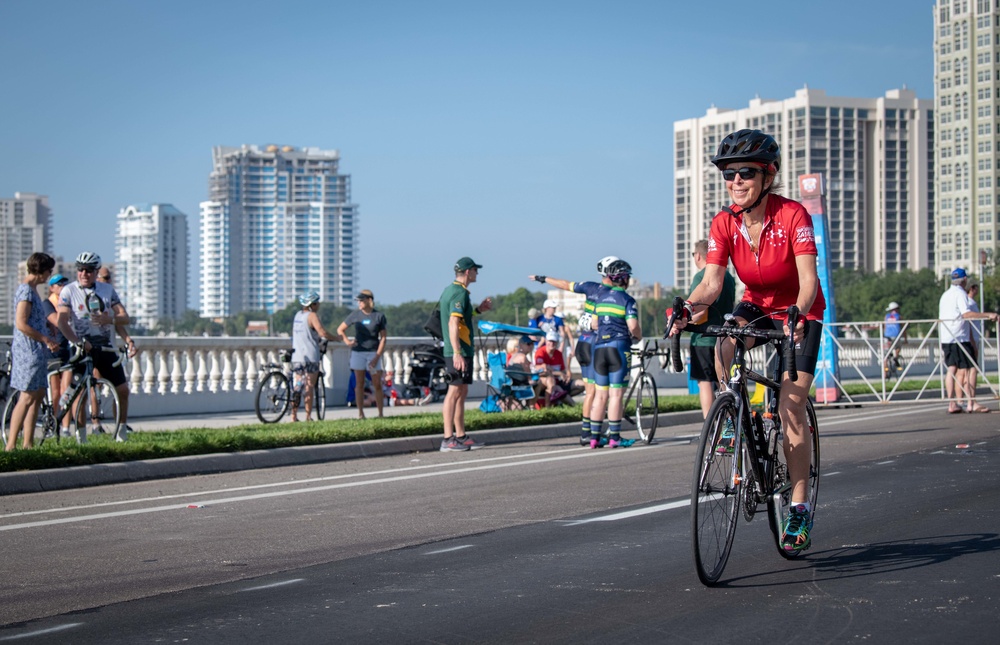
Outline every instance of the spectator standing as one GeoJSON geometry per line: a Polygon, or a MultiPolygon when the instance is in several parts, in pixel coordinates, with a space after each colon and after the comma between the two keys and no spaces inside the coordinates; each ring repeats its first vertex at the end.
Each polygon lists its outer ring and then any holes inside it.
{"type": "MultiPolygon", "coordinates": [[[[550,331],[554,331],[558,332],[560,339],[558,345],[559,350],[566,356],[572,348],[572,337],[564,320],[561,316],[556,315],[557,303],[554,299],[546,299],[543,304],[543,310],[541,315],[533,317],[529,321],[529,328],[537,328],[546,333],[550,331]]],[[[546,340],[544,334],[539,339],[537,347],[541,348],[546,340]]]]}
{"type": "MultiPolygon", "coordinates": [[[[716,371],[715,351],[716,339],[703,334],[708,325],[721,325],[724,321],[724,315],[733,310],[735,299],[735,280],[729,272],[724,271],[722,289],[719,296],[711,306],[706,309],[707,316],[688,328],[691,332],[689,377],[698,383],[700,403],[703,415],[706,419],[715,396],[715,392],[719,385],[719,377],[716,371]]],[[[693,277],[689,290],[690,294],[703,280],[707,264],[708,240],[704,239],[697,241],[691,255],[698,271],[693,277]]]]}
{"type": "MultiPolygon", "coordinates": [[[[292,339],[293,344],[292,365],[296,388],[301,394],[307,422],[312,420],[313,394],[318,381],[321,356],[319,344],[321,338],[329,341],[337,338],[326,330],[320,321],[317,312],[319,308],[320,294],[314,290],[299,296],[301,311],[297,312],[293,320],[292,339]]],[[[293,397],[291,416],[291,422],[298,422],[298,407],[299,397],[293,397]]],[[[360,401],[364,401],[363,394],[360,401]]],[[[324,391],[321,395],[326,396],[324,391]]],[[[362,384],[364,379],[362,373],[362,384]]]]}
{"type": "Polygon", "coordinates": [[[476,281],[481,266],[468,257],[462,257],[454,265],[455,280],[442,292],[439,302],[442,329],[445,334],[443,352],[449,384],[443,407],[443,438],[440,451],[463,451],[481,448],[483,444],[476,442],[466,434],[464,420],[465,402],[472,379],[473,363],[475,351],[472,330],[473,314],[481,314],[492,309],[492,299],[487,297],[476,308],[472,306],[468,286],[476,281]]]}
{"type": "MultiPolygon", "coordinates": [[[[110,382],[119,394],[121,419],[115,430],[115,441],[126,442],[129,430],[127,425],[129,390],[124,368],[121,364],[115,365],[117,352],[104,351],[113,347],[112,334],[118,325],[128,325],[130,318],[113,285],[96,281],[96,274],[101,265],[101,256],[91,252],[83,252],[76,258],[77,280],[66,285],[60,293],[58,309],[59,315],[58,323],[60,331],[74,344],[82,344],[92,358],[94,371],[110,382]]],[[[87,438],[86,425],[77,429],[77,440],[83,444],[87,438]]],[[[90,428],[96,432],[103,432],[103,428],[95,422],[90,428]]]]}
{"type": "MultiPolygon", "coordinates": [[[[128,358],[133,358],[137,353],[137,348],[127,330],[127,325],[116,324],[115,329],[117,334],[126,344],[128,358]]],[[[98,270],[97,281],[103,283],[108,284],[113,286],[113,276],[107,266],[103,266],[98,270]]]]}
{"type": "MultiPolygon", "coordinates": [[[[983,321],[978,319],[971,322],[970,337],[973,346],[972,365],[969,369],[966,388],[967,400],[966,408],[969,412],[980,413],[989,412],[990,409],[975,402],[979,367],[980,351],[983,341],[983,321]]],[[[980,314],[980,307],[977,301],[979,294],[980,285],[976,282],[969,282],[967,291],[970,311],[980,314]]]]}
{"type": "Polygon", "coordinates": [[[375,402],[379,418],[383,417],[383,368],[382,359],[387,339],[387,322],[383,313],[374,308],[374,299],[372,291],[364,288],[356,297],[359,308],[351,313],[338,327],[337,333],[346,345],[351,346],[350,367],[356,378],[355,394],[360,419],[365,419],[363,390],[366,370],[371,373],[375,402]],[[345,333],[349,327],[354,327],[354,337],[352,341],[345,333]]]}
{"type": "MultiPolygon", "coordinates": [[[[997,314],[992,312],[979,313],[972,310],[966,290],[968,279],[967,272],[962,268],[956,268],[951,274],[951,287],[943,293],[939,301],[940,337],[947,374],[945,383],[946,395],[949,401],[948,413],[959,413],[964,411],[960,403],[967,395],[967,382],[970,368],[974,366],[973,357],[976,349],[971,340],[970,320],[983,319],[994,321],[998,319],[997,314]]],[[[988,411],[989,409],[977,404],[967,411],[971,412],[988,411]]]]}
{"type": "MultiPolygon", "coordinates": [[[[69,341],[58,329],[58,300],[63,287],[70,281],[61,274],[55,274],[48,281],[49,294],[47,299],[43,301],[42,306],[53,336],[59,344],[58,350],[52,352],[49,358],[48,371],[52,371],[67,363],[70,357],[69,341]]],[[[52,375],[49,380],[49,386],[54,412],[58,418],[60,400],[63,393],[70,387],[72,378],[72,370],[67,370],[59,374],[52,375]]],[[[62,430],[63,436],[71,436],[76,432],[75,421],[70,414],[63,416],[63,425],[62,430]]]]}
{"type": "Polygon", "coordinates": [[[5,450],[10,451],[15,450],[18,433],[23,430],[22,448],[32,448],[38,411],[46,390],[46,376],[49,357],[59,346],[55,338],[50,335],[41,300],[36,288],[48,280],[56,263],[51,256],[43,253],[33,253],[27,260],[27,276],[22,284],[16,289],[14,297],[15,320],[13,340],[11,345],[12,363],[10,378],[10,387],[21,392],[12,412],[5,450]]]}
{"type": "Polygon", "coordinates": [[[906,332],[901,323],[900,306],[897,302],[891,301],[886,309],[886,314],[884,319],[883,342],[883,349],[887,352],[884,364],[884,371],[888,372],[893,368],[890,361],[890,350],[895,359],[895,369],[900,370],[899,361],[901,350],[900,343],[906,343],[906,332]]]}

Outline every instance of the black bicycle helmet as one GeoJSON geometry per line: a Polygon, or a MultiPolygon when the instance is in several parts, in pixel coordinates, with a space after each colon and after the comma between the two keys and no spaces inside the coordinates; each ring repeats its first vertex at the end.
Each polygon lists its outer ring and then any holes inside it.
{"type": "Polygon", "coordinates": [[[609,265],[605,267],[605,274],[612,283],[618,286],[627,286],[632,272],[632,268],[628,262],[620,259],[613,262],[609,265]]]}
{"type": "Polygon", "coordinates": [[[726,164],[743,161],[763,163],[773,167],[773,171],[777,172],[780,167],[780,147],[773,137],[759,130],[743,129],[727,135],[721,143],[716,154],[710,161],[721,170],[726,164]]]}

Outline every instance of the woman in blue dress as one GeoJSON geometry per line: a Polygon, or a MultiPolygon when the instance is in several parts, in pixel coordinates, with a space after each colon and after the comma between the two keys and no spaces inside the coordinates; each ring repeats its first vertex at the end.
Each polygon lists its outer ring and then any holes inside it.
{"type": "Polygon", "coordinates": [[[43,253],[34,253],[27,260],[27,278],[17,289],[14,296],[15,326],[12,348],[11,388],[21,392],[12,413],[7,435],[6,450],[11,452],[15,447],[18,433],[24,428],[22,448],[33,447],[34,430],[41,402],[45,394],[47,382],[47,364],[50,352],[58,349],[58,344],[47,324],[41,299],[37,292],[37,287],[47,282],[56,263],[52,257],[43,253]]]}

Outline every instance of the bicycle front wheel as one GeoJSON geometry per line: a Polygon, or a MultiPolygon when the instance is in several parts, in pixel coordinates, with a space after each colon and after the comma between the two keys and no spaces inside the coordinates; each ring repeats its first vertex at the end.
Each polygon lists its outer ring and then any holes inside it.
{"type": "Polygon", "coordinates": [[[734,393],[725,392],[714,401],[703,427],[694,469],[691,501],[693,553],[698,576],[703,584],[711,586],[719,580],[728,560],[734,539],[741,497],[742,481],[739,458],[741,447],[737,402],[734,393]],[[731,441],[725,434],[734,436],[731,441]]]}
{"type": "Polygon", "coordinates": [[[281,371],[271,371],[264,375],[256,388],[255,399],[255,411],[261,423],[277,423],[284,415],[288,409],[290,401],[291,393],[287,377],[281,371]]]}
{"type": "Polygon", "coordinates": [[[317,382],[316,389],[314,393],[314,406],[316,413],[317,420],[324,420],[326,409],[326,392],[324,375],[320,372],[317,382]]]}
{"type": "Polygon", "coordinates": [[[120,398],[116,388],[106,379],[100,378],[91,380],[90,388],[91,396],[83,401],[83,405],[90,405],[91,427],[97,427],[112,435],[116,434],[118,426],[121,422],[121,413],[120,398]]]}
{"type": "Polygon", "coordinates": [[[658,419],[658,400],[656,383],[651,375],[644,372],[640,377],[635,396],[635,423],[639,437],[647,444],[652,443],[656,431],[658,419]]]}
{"type": "MultiPolygon", "coordinates": [[[[774,465],[773,476],[773,494],[768,497],[767,505],[771,522],[770,526],[778,552],[786,559],[794,559],[801,555],[803,551],[786,551],[782,545],[782,530],[791,505],[791,483],[788,476],[787,464],[782,443],[782,437],[776,436],[772,441],[771,451],[774,465]]],[[[810,455],[811,459],[807,490],[807,499],[810,504],[812,522],[814,522],[817,506],[820,471],[820,450],[816,415],[811,401],[807,401],[807,413],[809,436],[811,443],[810,455]]]]}
{"type": "Polygon", "coordinates": [[[2,443],[6,445],[9,429],[12,414],[20,393],[16,390],[11,390],[6,402],[3,407],[3,413],[0,419],[0,435],[2,435],[2,443]]]}

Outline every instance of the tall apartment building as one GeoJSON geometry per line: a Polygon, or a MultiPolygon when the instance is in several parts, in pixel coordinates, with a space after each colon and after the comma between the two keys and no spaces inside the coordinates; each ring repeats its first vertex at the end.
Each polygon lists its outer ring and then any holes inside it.
{"type": "Polygon", "coordinates": [[[116,268],[114,274],[114,284],[132,319],[139,325],[152,330],[161,319],[180,319],[186,310],[188,293],[188,235],[186,214],[169,204],[138,204],[125,207],[118,213],[115,242],[116,268]]]}
{"type": "Polygon", "coordinates": [[[13,325],[14,321],[14,311],[12,307],[12,300],[19,282],[19,266],[23,266],[28,257],[35,252],[43,252],[53,255],[52,230],[52,216],[47,196],[30,193],[16,192],[14,198],[0,198],[0,322],[13,325]]]}
{"type": "Polygon", "coordinates": [[[210,200],[201,203],[201,316],[215,318],[252,310],[272,312],[284,308],[303,292],[316,289],[325,301],[341,304],[351,304],[357,287],[358,245],[358,206],[350,203],[350,176],[338,174],[339,152],[309,148],[297,149],[290,146],[214,147],[213,168],[210,177],[210,200]]]}
{"type": "Polygon", "coordinates": [[[996,265],[1000,243],[1000,96],[1000,3],[996,0],[948,0],[937,2],[933,8],[934,24],[936,127],[939,138],[937,148],[937,225],[936,267],[941,274],[949,273],[956,266],[978,271],[980,250],[985,251],[991,266],[996,265]]]}
{"type": "Polygon", "coordinates": [[[687,287],[696,269],[690,259],[694,242],[707,236],[712,218],[730,202],[721,173],[709,162],[726,134],[742,128],[760,129],[775,137],[782,149],[780,176],[784,196],[798,200],[798,175],[822,172],[826,178],[829,230],[827,245],[830,251],[832,267],[871,271],[918,270],[932,265],[934,249],[934,130],[932,100],[918,99],[911,90],[891,90],[882,98],[829,97],[823,90],[803,88],[786,100],[752,100],[747,108],[735,110],[709,109],[703,117],[674,122],[675,216],[675,284],[687,287]]]}

